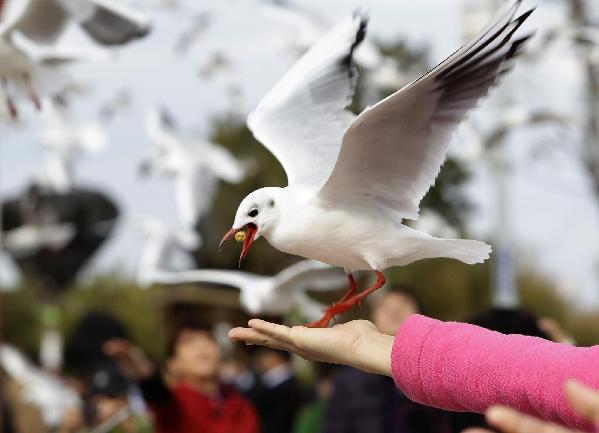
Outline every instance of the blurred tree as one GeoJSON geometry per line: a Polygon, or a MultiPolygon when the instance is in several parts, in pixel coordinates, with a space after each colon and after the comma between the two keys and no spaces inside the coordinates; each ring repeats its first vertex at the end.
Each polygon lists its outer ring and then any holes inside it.
{"type": "MultiPolygon", "coordinates": [[[[175,289],[158,287],[148,290],[140,290],[128,281],[114,275],[96,278],[84,284],[79,284],[64,294],[61,304],[64,319],[61,324],[61,331],[68,338],[83,315],[91,309],[108,312],[123,321],[131,338],[156,360],[162,360],[166,327],[164,317],[167,312],[167,304],[160,302],[166,293],[175,289]]],[[[489,265],[470,266],[443,259],[437,259],[393,269],[389,274],[389,284],[403,285],[415,292],[423,305],[425,314],[444,320],[464,320],[488,307],[490,303],[490,292],[488,288],[489,265]]],[[[522,305],[540,316],[553,318],[575,337],[578,344],[585,345],[599,344],[599,314],[595,311],[580,311],[564,300],[549,281],[544,280],[533,274],[519,275],[519,286],[522,305]]],[[[25,283],[17,289],[3,293],[0,307],[3,341],[18,346],[34,359],[37,355],[40,334],[39,305],[34,291],[25,283]]],[[[352,317],[365,317],[366,308],[352,311],[352,317]]],[[[364,279],[372,277],[368,274],[364,279]]]]}
{"type": "MultiPolygon", "coordinates": [[[[62,313],[62,319],[60,323],[60,330],[67,340],[82,317],[90,310],[109,312],[122,321],[132,339],[144,349],[153,359],[160,359],[162,355],[164,335],[164,329],[161,311],[157,307],[152,291],[143,291],[130,282],[115,276],[106,276],[91,280],[84,284],[77,284],[62,296],[58,304],[62,313]]],[[[41,306],[36,291],[32,289],[32,284],[24,280],[20,286],[8,292],[3,292],[0,310],[0,317],[2,317],[2,341],[15,345],[24,351],[33,359],[37,359],[41,330],[40,316],[41,306]]]]}
{"type": "Polygon", "coordinates": [[[586,115],[582,122],[583,132],[582,143],[582,162],[588,173],[593,184],[594,192],[599,200],[599,18],[598,13],[594,13],[593,5],[596,0],[556,0],[556,2],[566,4],[569,11],[569,18],[558,27],[549,31],[539,51],[547,49],[556,39],[562,38],[568,39],[577,48],[577,57],[584,75],[585,98],[583,102],[586,115]]]}
{"type": "MultiPolygon", "coordinates": [[[[577,38],[581,54],[579,58],[583,66],[586,78],[586,92],[587,96],[586,101],[587,118],[585,120],[585,124],[583,140],[583,161],[593,181],[595,193],[599,200],[599,65],[591,53],[599,51],[598,40],[594,41],[595,47],[588,47],[589,42],[581,38],[577,38]]],[[[594,22],[590,9],[590,5],[588,1],[582,0],[568,0],[570,4],[570,17],[574,24],[575,28],[587,28],[594,29],[598,33],[599,22],[594,22]]]]}

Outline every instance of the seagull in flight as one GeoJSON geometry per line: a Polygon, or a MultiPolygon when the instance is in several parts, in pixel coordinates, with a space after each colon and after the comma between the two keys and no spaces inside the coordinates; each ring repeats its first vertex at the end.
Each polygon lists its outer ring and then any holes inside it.
{"type": "Polygon", "coordinates": [[[177,265],[176,260],[181,258],[184,262],[192,260],[189,252],[201,247],[201,238],[196,232],[187,230],[180,230],[170,227],[167,223],[155,218],[145,217],[134,222],[136,227],[144,239],[144,245],[137,269],[136,280],[137,284],[144,289],[152,284],[158,282],[156,276],[161,275],[173,271],[173,267],[177,265]]]}
{"type": "Polygon", "coordinates": [[[189,230],[194,230],[198,222],[210,209],[219,181],[231,183],[239,183],[245,178],[245,167],[225,148],[220,145],[209,142],[196,134],[191,134],[180,130],[171,114],[165,108],[153,108],[148,111],[146,118],[146,130],[149,137],[156,145],[151,152],[142,162],[141,167],[142,171],[160,175],[173,176],[175,180],[175,195],[177,207],[182,224],[189,230]]]}
{"type": "Polygon", "coordinates": [[[39,408],[44,422],[48,427],[57,428],[62,420],[64,413],[70,408],[79,406],[81,402],[75,391],[73,390],[57,377],[36,367],[29,362],[22,353],[10,345],[2,344],[0,348],[0,366],[6,375],[10,376],[21,387],[23,399],[39,408]]]}
{"type": "Polygon", "coordinates": [[[258,275],[242,271],[226,270],[202,269],[177,272],[163,272],[155,273],[154,283],[171,284],[198,283],[211,284],[222,284],[240,289],[240,302],[247,313],[254,315],[284,315],[296,309],[310,320],[315,320],[320,317],[325,306],[315,301],[307,295],[306,290],[327,291],[338,289],[344,285],[345,277],[340,269],[312,260],[303,260],[286,268],[274,276],[258,275]]]}
{"type": "MultiPolygon", "coordinates": [[[[66,29],[69,23],[73,21],[97,43],[104,46],[121,45],[146,35],[150,29],[150,20],[146,16],[116,0],[11,0],[8,4],[7,10],[0,24],[0,93],[3,97],[9,114],[14,119],[19,115],[14,99],[15,94],[23,93],[32,101],[36,108],[41,109],[40,90],[44,93],[53,93],[48,90],[57,79],[56,66],[80,60],[105,60],[110,57],[105,50],[94,47],[69,47],[61,46],[56,43],[66,29]]],[[[0,13],[3,12],[5,0],[0,0],[0,13]]]]}
{"type": "Polygon", "coordinates": [[[247,123],[254,135],[281,163],[287,175],[289,186],[260,188],[241,200],[231,229],[224,235],[221,245],[233,236],[244,242],[239,262],[245,258],[255,240],[262,236],[274,247],[284,252],[317,260],[346,269],[350,286],[344,298],[327,309],[321,319],[308,326],[327,327],[333,317],[350,309],[385,284],[384,269],[405,265],[422,259],[443,257],[456,259],[468,264],[481,263],[490,256],[490,245],[474,240],[436,238],[402,224],[403,219],[417,220],[420,202],[434,183],[444,161],[451,138],[460,123],[505,73],[509,71],[531,35],[518,36],[517,32],[533,10],[517,15],[521,0],[495,18],[492,23],[441,63],[405,87],[355,116],[346,109],[352,99],[358,73],[351,57],[366,35],[367,18],[359,12],[341,22],[301,57],[249,115],[247,123]],[[358,293],[352,271],[370,270],[376,273],[376,283],[358,293]]]}
{"type": "Polygon", "coordinates": [[[43,114],[46,124],[42,129],[39,138],[40,145],[49,152],[44,171],[40,183],[56,192],[69,192],[75,185],[75,165],[83,153],[99,153],[107,147],[108,139],[105,132],[98,123],[91,121],[78,124],[73,122],[62,108],[56,105],[50,100],[45,100],[43,114]]]}

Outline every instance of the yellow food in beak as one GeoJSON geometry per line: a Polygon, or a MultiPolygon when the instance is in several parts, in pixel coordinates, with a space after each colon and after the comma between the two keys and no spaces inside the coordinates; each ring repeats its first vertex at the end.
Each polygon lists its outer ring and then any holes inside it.
{"type": "Polygon", "coordinates": [[[246,237],[246,233],[243,231],[238,231],[235,235],[235,239],[237,242],[241,242],[245,241],[246,237]]]}

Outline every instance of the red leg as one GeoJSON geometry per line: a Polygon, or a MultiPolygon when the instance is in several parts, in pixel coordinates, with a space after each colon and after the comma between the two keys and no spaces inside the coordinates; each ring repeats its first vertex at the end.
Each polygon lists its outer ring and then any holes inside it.
{"type": "Polygon", "coordinates": [[[323,317],[318,321],[306,324],[305,327],[328,327],[330,322],[334,317],[347,311],[359,303],[370,294],[380,288],[385,284],[386,280],[382,272],[377,270],[376,272],[377,280],[375,284],[363,291],[355,295],[355,285],[352,292],[351,284],[352,276],[350,282],[350,287],[347,294],[342,299],[325,310],[323,317]]]}
{"type": "Polygon", "coordinates": [[[5,100],[6,108],[11,119],[16,120],[18,116],[18,112],[15,104],[13,100],[10,95],[8,87],[8,82],[5,77],[1,77],[0,83],[1,85],[5,100]]]}
{"type": "Polygon", "coordinates": [[[350,298],[354,295],[357,289],[357,287],[355,279],[352,273],[350,272],[347,274],[349,283],[348,289],[344,296],[343,297],[339,302],[341,302],[345,301],[350,298]]]}
{"type": "Polygon", "coordinates": [[[18,117],[18,111],[14,102],[10,96],[6,96],[6,106],[11,120],[16,120],[18,117]]]}
{"type": "Polygon", "coordinates": [[[30,74],[26,72],[24,73],[23,74],[23,79],[24,81],[30,97],[36,108],[39,112],[41,109],[41,102],[39,97],[33,86],[30,74]]]}

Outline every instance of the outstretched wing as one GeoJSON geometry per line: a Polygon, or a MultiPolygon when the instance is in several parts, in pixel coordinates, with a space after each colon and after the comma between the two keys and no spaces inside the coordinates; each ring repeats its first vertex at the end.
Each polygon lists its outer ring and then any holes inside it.
{"type": "Polygon", "coordinates": [[[249,114],[247,123],[256,138],[279,160],[286,172],[289,184],[322,185],[332,169],[337,158],[343,134],[355,116],[346,110],[352,99],[357,77],[357,73],[352,61],[353,52],[365,36],[367,21],[366,16],[356,13],[337,25],[299,59],[296,63],[261,101],[256,109],[249,114]]]}
{"type": "Polygon", "coordinates": [[[276,290],[280,292],[288,291],[301,291],[309,289],[313,290],[322,291],[334,290],[345,287],[346,281],[346,277],[344,272],[339,268],[333,267],[324,263],[312,260],[303,260],[290,266],[279,273],[274,277],[276,290]]]}
{"type": "Polygon", "coordinates": [[[202,167],[196,168],[190,167],[184,169],[177,175],[175,185],[175,196],[180,218],[186,227],[192,229],[208,214],[213,203],[215,194],[217,190],[217,180],[211,172],[202,167]]]}
{"type": "Polygon", "coordinates": [[[532,12],[531,10],[514,19],[521,1],[519,0],[478,36],[464,45],[446,60],[423,76],[359,115],[344,135],[342,147],[334,169],[319,194],[322,199],[336,205],[388,213],[394,217],[413,219],[418,216],[420,202],[434,182],[445,160],[448,146],[455,129],[503,74],[511,69],[516,58],[530,35],[514,38],[515,33],[532,12]]]}
{"type": "Polygon", "coordinates": [[[226,285],[236,288],[240,290],[246,287],[251,287],[269,277],[264,277],[240,271],[219,270],[211,269],[194,270],[171,272],[155,272],[153,282],[161,284],[182,284],[197,283],[226,285]]]}
{"type": "Polygon", "coordinates": [[[151,26],[149,17],[126,5],[122,1],[112,0],[55,0],[63,5],[87,33],[98,43],[104,45],[118,45],[127,43],[137,38],[141,38],[149,33],[151,26]]]}
{"type": "Polygon", "coordinates": [[[17,5],[18,9],[13,10],[11,15],[5,18],[0,24],[0,34],[6,34],[11,31],[18,31],[28,39],[38,43],[49,44],[54,42],[62,33],[66,25],[68,18],[68,14],[61,5],[54,0],[23,0],[17,5]]]}
{"type": "Polygon", "coordinates": [[[219,179],[223,181],[236,184],[242,182],[245,177],[245,169],[242,163],[226,148],[216,143],[201,143],[198,148],[212,173],[219,179]]]}

